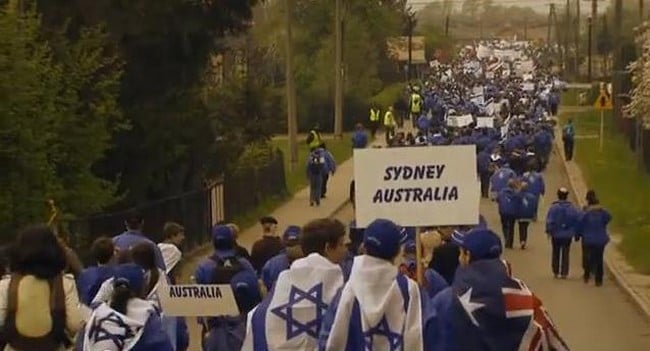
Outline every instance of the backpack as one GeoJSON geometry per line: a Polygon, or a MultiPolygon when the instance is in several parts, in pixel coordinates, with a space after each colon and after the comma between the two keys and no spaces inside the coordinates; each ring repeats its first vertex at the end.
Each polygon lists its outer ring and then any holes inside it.
{"type": "Polygon", "coordinates": [[[2,343],[6,343],[14,349],[24,351],[53,351],[58,350],[61,346],[68,347],[72,345],[65,332],[66,311],[65,308],[65,293],[63,289],[63,276],[59,275],[49,280],[50,292],[50,314],[52,322],[52,327],[49,333],[40,337],[27,337],[22,335],[17,331],[16,324],[16,316],[18,304],[18,288],[23,276],[19,274],[12,274],[8,289],[7,302],[7,308],[4,328],[1,335],[2,343]]]}
{"type": "Polygon", "coordinates": [[[309,157],[308,169],[310,174],[315,175],[321,174],[323,173],[324,165],[324,158],[320,154],[316,152],[312,152],[309,157]]]}
{"type": "Polygon", "coordinates": [[[216,265],[212,278],[212,284],[230,284],[234,276],[245,269],[241,263],[237,257],[231,257],[221,258],[217,256],[211,256],[210,259],[214,261],[216,265]]]}
{"type": "MultiPolygon", "coordinates": [[[[245,270],[244,265],[240,262],[238,258],[234,256],[222,258],[215,255],[209,258],[216,263],[211,280],[212,284],[227,285],[231,285],[234,277],[239,273],[245,270]]],[[[248,313],[247,308],[242,303],[234,290],[235,295],[235,299],[239,309],[243,313],[248,313]]]]}

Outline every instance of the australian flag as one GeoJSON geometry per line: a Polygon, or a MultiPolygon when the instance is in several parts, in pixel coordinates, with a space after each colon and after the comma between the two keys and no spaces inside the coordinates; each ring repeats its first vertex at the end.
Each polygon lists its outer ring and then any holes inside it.
{"type": "Polygon", "coordinates": [[[506,265],[500,260],[476,261],[467,267],[459,269],[453,284],[454,297],[452,304],[453,327],[452,350],[495,351],[569,351],[568,347],[559,334],[554,324],[538,298],[519,280],[510,276],[506,265]]]}

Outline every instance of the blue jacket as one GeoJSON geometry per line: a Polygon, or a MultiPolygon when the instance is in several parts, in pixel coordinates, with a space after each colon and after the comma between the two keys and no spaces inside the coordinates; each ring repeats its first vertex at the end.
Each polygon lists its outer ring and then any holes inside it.
{"type": "Polygon", "coordinates": [[[532,172],[527,172],[523,175],[522,180],[527,183],[527,191],[532,193],[537,196],[541,196],[545,195],[545,183],[542,174],[534,171],[532,172]]]}
{"type": "Polygon", "coordinates": [[[361,149],[366,147],[368,143],[368,136],[366,132],[358,130],[353,133],[352,140],[353,148],[357,149],[361,149]]]}
{"type": "Polygon", "coordinates": [[[281,272],[289,268],[289,259],[285,251],[273,257],[268,261],[264,265],[261,272],[261,278],[266,287],[270,291],[273,285],[278,278],[281,272]]]}
{"type": "Polygon", "coordinates": [[[80,301],[87,306],[90,306],[99,289],[103,282],[112,277],[113,273],[113,269],[112,266],[92,266],[83,270],[77,279],[77,287],[80,301]]]}
{"type": "Polygon", "coordinates": [[[445,279],[439,273],[432,269],[427,269],[424,274],[426,282],[424,285],[428,296],[433,299],[439,293],[449,286],[445,279]]]}
{"type": "Polygon", "coordinates": [[[519,214],[517,217],[521,219],[535,219],[538,211],[539,197],[533,193],[529,191],[520,192],[521,202],[519,209],[519,214]]]}
{"type": "Polygon", "coordinates": [[[113,242],[116,248],[121,251],[129,250],[132,247],[142,242],[146,242],[153,245],[155,254],[156,264],[161,270],[166,271],[166,268],[162,254],[160,250],[156,244],[142,233],[137,231],[129,230],[113,238],[113,242]]]}
{"type": "Polygon", "coordinates": [[[508,186],[508,182],[516,176],[516,174],[513,170],[508,167],[504,166],[496,171],[492,176],[490,180],[491,186],[492,191],[498,193],[502,190],[508,186]]]}
{"type": "Polygon", "coordinates": [[[536,151],[543,155],[547,155],[551,152],[552,148],[553,137],[547,130],[543,130],[536,133],[533,138],[533,143],[536,151]]]}
{"type": "Polygon", "coordinates": [[[603,246],[607,244],[610,239],[607,231],[607,227],[612,218],[609,212],[600,206],[590,206],[583,212],[576,228],[576,233],[578,237],[580,237],[585,245],[603,246]]]}
{"type": "Polygon", "coordinates": [[[477,170],[479,174],[487,174],[489,173],[489,169],[491,162],[491,157],[490,153],[485,150],[481,150],[477,155],[477,170]]]}
{"type": "Polygon", "coordinates": [[[552,205],[547,214],[546,221],[546,233],[557,239],[569,239],[575,236],[576,232],[576,227],[580,218],[580,212],[570,201],[555,201],[552,205]]]}
{"type": "Polygon", "coordinates": [[[418,118],[417,123],[418,129],[424,132],[428,131],[431,128],[432,124],[431,120],[425,115],[423,115],[418,118]]]}
{"type": "Polygon", "coordinates": [[[502,215],[517,217],[519,214],[521,203],[521,198],[520,193],[510,187],[506,187],[499,192],[497,199],[498,204],[499,212],[502,215]]]}
{"type": "MultiPolygon", "coordinates": [[[[199,319],[210,331],[210,336],[203,342],[207,346],[203,349],[213,350],[236,351],[240,349],[245,335],[245,319],[238,317],[214,317],[216,318],[199,319]]],[[[238,261],[245,269],[234,275],[230,283],[238,305],[241,311],[244,315],[261,301],[262,297],[256,273],[249,261],[244,258],[238,257],[238,261]]],[[[216,267],[216,262],[212,259],[206,258],[199,265],[195,274],[197,284],[214,284],[213,277],[216,267]]],[[[235,255],[234,251],[217,251],[213,254],[220,258],[232,257],[235,255]]]]}

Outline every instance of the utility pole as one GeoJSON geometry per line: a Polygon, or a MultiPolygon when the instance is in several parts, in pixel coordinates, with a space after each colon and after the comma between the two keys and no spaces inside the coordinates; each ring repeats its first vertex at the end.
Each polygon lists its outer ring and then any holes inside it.
{"type": "Polygon", "coordinates": [[[527,41],[528,39],[528,17],[525,17],[524,20],[524,41],[527,41]]]}
{"type": "Polygon", "coordinates": [[[580,76],[580,41],[581,19],[581,8],[580,4],[581,0],[575,0],[576,6],[575,26],[574,30],[575,52],[576,50],[575,61],[575,71],[578,76],[580,76]]]}
{"type": "Polygon", "coordinates": [[[645,17],[644,10],[644,0],[639,0],[639,18],[640,22],[644,22],[643,21],[645,17]]]}
{"type": "Polygon", "coordinates": [[[412,45],[413,29],[414,25],[413,20],[413,16],[409,9],[408,18],[408,52],[407,75],[407,79],[410,84],[412,77],[412,45]]]}
{"type": "MultiPolygon", "coordinates": [[[[591,13],[592,22],[591,26],[592,34],[589,40],[590,40],[590,44],[592,48],[592,54],[593,56],[593,51],[596,46],[595,39],[595,35],[593,35],[593,33],[597,33],[598,15],[598,0],[592,0],[591,13]]],[[[593,61],[592,64],[593,66],[593,61]]]]}
{"type": "Polygon", "coordinates": [[[568,70],[569,64],[570,51],[569,45],[569,41],[571,25],[572,20],[571,19],[571,13],[570,0],[566,0],[565,11],[566,11],[565,15],[564,32],[563,38],[564,56],[563,61],[565,70],[568,70]]]}
{"type": "Polygon", "coordinates": [[[336,56],[335,61],[335,114],[334,133],[336,137],[341,137],[343,128],[343,99],[344,95],[343,76],[344,72],[343,67],[343,9],[343,0],[336,0],[335,3],[335,53],[336,56]]]}
{"type": "Polygon", "coordinates": [[[297,116],[296,95],[294,79],[293,62],[293,43],[292,39],[293,5],[293,0],[284,0],[285,8],[285,22],[286,34],[285,39],[286,59],[286,81],[287,117],[288,139],[290,154],[290,170],[298,170],[297,125],[297,116]]]}
{"type": "Polygon", "coordinates": [[[446,15],[445,24],[445,36],[448,37],[449,35],[450,16],[449,14],[448,14],[446,15]]]}
{"type": "Polygon", "coordinates": [[[591,78],[592,68],[591,66],[592,62],[593,40],[592,42],[591,38],[593,35],[594,20],[590,15],[587,21],[587,76],[587,80],[590,84],[591,82],[591,78]]]}
{"type": "Polygon", "coordinates": [[[622,26],[623,4],[622,0],[615,0],[614,27],[614,43],[613,72],[614,76],[612,80],[613,88],[614,113],[616,117],[620,116],[621,108],[618,94],[622,93],[621,88],[621,83],[625,66],[622,55],[622,26]]]}
{"type": "Polygon", "coordinates": [[[552,2],[549,7],[549,12],[547,28],[547,45],[551,46],[551,35],[552,17],[554,13],[554,6],[555,6],[552,2]]]}

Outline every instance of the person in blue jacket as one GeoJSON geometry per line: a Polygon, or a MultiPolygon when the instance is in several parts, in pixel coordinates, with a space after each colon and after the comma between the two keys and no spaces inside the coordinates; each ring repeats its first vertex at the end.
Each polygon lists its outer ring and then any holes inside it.
{"type": "Polygon", "coordinates": [[[505,244],[505,247],[510,249],[513,247],[515,222],[519,214],[521,202],[521,198],[519,190],[521,182],[516,179],[509,180],[508,187],[500,191],[497,198],[498,206],[505,244]]]}
{"type": "Polygon", "coordinates": [[[492,195],[495,200],[500,192],[504,189],[508,187],[509,182],[516,177],[515,172],[511,169],[507,163],[502,166],[503,167],[498,168],[490,178],[491,190],[492,195]]]}
{"type": "Polygon", "coordinates": [[[323,178],[321,192],[321,199],[326,198],[327,189],[327,185],[329,180],[330,175],[334,175],[337,169],[337,165],[333,155],[327,148],[324,142],[321,145],[322,153],[324,157],[325,163],[325,169],[323,174],[323,178]]]}
{"type": "Polygon", "coordinates": [[[199,263],[195,275],[196,284],[229,284],[225,280],[231,276],[230,283],[241,315],[235,316],[205,318],[199,319],[202,326],[202,343],[204,351],[240,351],[245,334],[246,314],[255,307],[262,299],[260,288],[256,273],[250,262],[244,258],[238,256],[234,247],[235,241],[234,233],[231,227],[227,225],[217,225],[212,230],[212,242],[214,249],[214,253],[199,263]]]}
{"type": "MultiPolygon", "coordinates": [[[[522,175],[522,181],[527,184],[527,191],[531,193],[537,197],[538,201],[541,197],[545,195],[545,191],[546,191],[544,178],[542,174],[538,172],[539,166],[538,161],[532,159],[528,164],[528,171],[522,175]]],[[[538,214],[536,213],[534,214],[533,221],[537,221],[538,214]]],[[[534,207],[537,209],[539,206],[534,207]]]]}
{"type": "Polygon", "coordinates": [[[589,190],[586,196],[587,205],[582,214],[577,226],[576,233],[576,239],[582,239],[582,259],[584,272],[583,277],[585,283],[589,282],[593,273],[596,286],[601,286],[603,282],[603,262],[604,250],[610,239],[607,231],[607,227],[612,218],[609,212],[601,206],[594,190],[589,190]]]}
{"type": "Polygon", "coordinates": [[[135,264],[123,264],[115,267],[113,274],[113,290],[109,303],[103,302],[95,304],[91,315],[77,339],[76,351],[114,350],[145,351],[172,351],[173,347],[168,336],[163,329],[159,312],[152,301],[146,300],[144,296],[145,274],[141,267],[135,264]]]}
{"type": "Polygon", "coordinates": [[[353,133],[352,140],[352,147],[355,149],[362,149],[367,147],[368,141],[368,134],[365,129],[363,125],[361,123],[357,123],[355,127],[355,132],[353,133]]]}
{"type": "Polygon", "coordinates": [[[546,233],[550,236],[552,244],[552,270],[555,278],[559,278],[566,279],[569,273],[570,245],[576,234],[576,228],[580,215],[579,210],[568,200],[569,190],[563,187],[558,190],[557,194],[558,200],[554,202],[547,213],[546,222],[546,233]]]}
{"type": "Polygon", "coordinates": [[[97,294],[103,282],[109,279],[113,274],[113,266],[111,265],[115,248],[111,238],[101,237],[94,241],[91,247],[91,251],[97,265],[89,267],[82,271],[77,280],[77,285],[80,302],[89,307],[97,294]]]}
{"type": "Polygon", "coordinates": [[[539,195],[531,190],[529,184],[525,182],[521,184],[519,195],[520,193],[520,198],[519,213],[517,217],[519,232],[520,246],[522,250],[526,249],[527,243],[529,223],[535,219],[537,215],[539,199],[539,195]]]}
{"type": "Polygon", "coordinates": [[[491,173],[490,167],[491,163],[491,156],[489,152],[484,148],[479,147],[479,151],[477,155],[477,170],[479,175],[481,192],[481,196],[484,198],[489,198],[490,179],[491,173]]]}
{"type": "Polygon", "coordinates": [[[166,272],[166,268],[162,254],[157,245],[142,232],[144,225],[144,218],[136,211],[130,211],[125,221],[125,225],[127,230],[123,233],[118,235],[113,238],[113,242],[118,253],[127,251],[132,247],[142,242],[146,242],[154,246],[154,249],[157,267],[166,272]]]}
{"type": "Polygon", "coordinates": [[[261,272],[261,278],[267,289],[270,291],[281,272],[289,268],[292,262],[295,260],[303,257],[303,253],[300,246],[301,228],[298,226],[292,225],[287,227],[283,235],[283,241],[285,248],[281,253],[275,256],[265,263],[261,272]]]}

